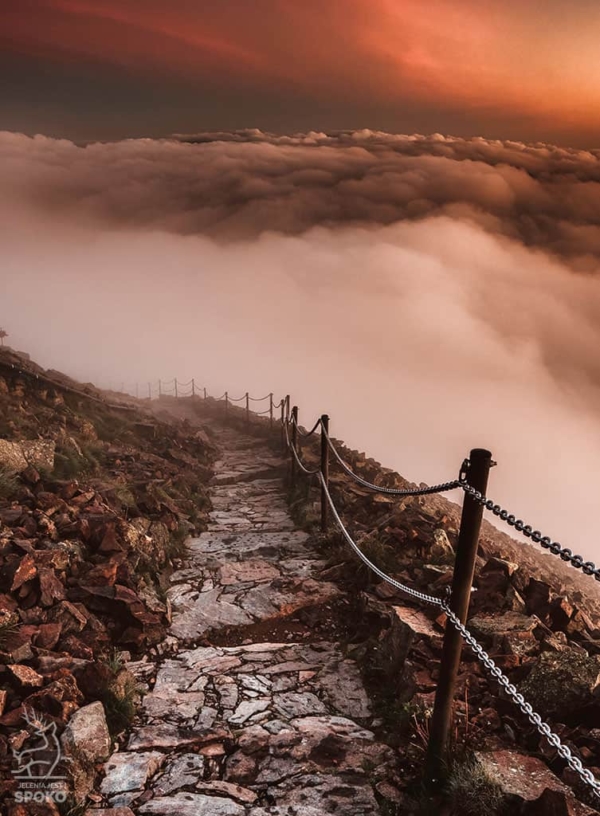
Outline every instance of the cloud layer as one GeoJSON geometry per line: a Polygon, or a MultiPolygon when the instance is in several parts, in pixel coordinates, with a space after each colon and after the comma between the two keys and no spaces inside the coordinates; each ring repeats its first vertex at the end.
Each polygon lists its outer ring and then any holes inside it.
{"type": "Polygon", "coordinates": [[[438,214],[476,223],[486,230],[567,257],[571,265],[582,270],[595,270],[600,252],[600,151],[582,151],[551,146],[433,136],[398,136],[362,130],[334,135],[315,133],[288,137],[274,136],[255,131],[184,136],[171,140],[133,140],[77,146],[68,141],[0,133],[0,158],[5,168],[3,182],[12,198],[63,214],[68,218],[100,220],[110,226],[154,228],[182,234],[203,234],[222,239],[253,238],[266,231],[299,234],[314,226],[391,224],[401,220],[418,220],[438,214]]]}
{"type": "Polygon", "coordinates": [[[598,278],[600,198],[598,155],[548,146],[362,132],[333,135],[315,133],[282,138],[249,132],[78,146],[66,141],[0,134],[3,193],[1,198],[3,322],[14,342],[48,365],[107,384],[193,376],[211,391],[292,392],[307,423],[324,410],[332,415],[332,431],[413,479],[432,482],[452,477],[471,446],[488,446],[500,464],[493,474],[494,497],[591,558],[600,555],[595,539],[597,463],[600,459],[600,285],[598,278]]]}

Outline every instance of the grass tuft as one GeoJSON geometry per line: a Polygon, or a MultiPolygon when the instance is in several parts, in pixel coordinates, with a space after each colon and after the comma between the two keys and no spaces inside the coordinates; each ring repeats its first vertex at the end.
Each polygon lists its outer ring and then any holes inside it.
{"type": "Polygon", "coordinates": [[[446,785],[446,791],[448,799],[456,816],[501,816],[507,812],[507,800],[499,785],[493,781],[483,767],[473,758],[453,763],[446,785]]]}

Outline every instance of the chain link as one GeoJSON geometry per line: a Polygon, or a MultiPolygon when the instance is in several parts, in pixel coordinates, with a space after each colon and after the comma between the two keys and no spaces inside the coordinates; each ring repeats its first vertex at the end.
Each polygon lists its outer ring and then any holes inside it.
{"type": "Polygon", "coordinates": [[[332,499],[327,485],[322,474],[317,470],[319,480],[332,512],[334,518],[344,537],[353,550],[358,556],[370,569],[387,583],[409,596],[425,603],[438,607],[442,607],[442,602],[440,598],[421,592],[401,583],[385,573],[366,557],[360,549],[344,525],[332,499]]]}
{"type": "Polygon", "coordinates": [[[510,698],[527,717],[529,721],[537,730],[540,735],[544,736],[552,747],[556,749],[560,757],[565,760],[571,769],[576,772],[584,783],[593,791],[594,795],[600,799],[600,784],[589,770],[584,768],[581,762],[540,717],[517,689],[502,672],[488,654],[450,608],[447,600],[443,600],[440,605],[449,620],[477,657],[510,698]]]}
{"type": "Polygon", "coordinates": [[[289,438],[288,425],[289,423],[284,423],[287,447],[291,451],[294,458],[301,470],[307,475],[316,475],[318,472],[320,475],[320,468],[309,470],[301,461],[295,448],[291,443],[289,438]]]}
{"type": "Polygon", "coordinates": [[[596,580],[600,582],[600,569],[591,561],[585,561],[581,555],[574,555],[571,549],[564,547],[547,536],[543,536],[539,530],[534,530],[531,525],[526,525],[523,521],[512,514],[471,486],[462,478],[459,483],[465,493],[471,496],[475,501],[498,517],[519,532],[553,554],[557,556],[577,569],[581,569],[586,575],[593,575],[596,580]]]}
{"type": "Polygon", "coordinates": [[[303,438],[308,438],[312,436],[320,426],[322,422],[321,418],[319,418],[311,430],[307,432],[303,432],[294,417],[293,415],[290,420],[290,423],[294,425],[296,428],[299,436],[303,438]]]}
{"type": "Polygon", "coordinates": [[[338,462],[346,474],[353,478],[355,481],[363,486],[382,494],[401,496],[414,496],[425,495],[449,491],[461,487],[461,481],[458,479],[437,485],[424,488],[404,489],[388,488],[371,483],[354,473],[341,456],[335,447],[326,431],[322,428],[321,432],[323,433],[327,441],[329,447],[338,462]]]}

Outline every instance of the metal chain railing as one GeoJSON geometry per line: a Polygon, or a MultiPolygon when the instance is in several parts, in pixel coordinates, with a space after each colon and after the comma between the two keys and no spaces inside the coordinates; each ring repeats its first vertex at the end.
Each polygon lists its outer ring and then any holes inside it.
{"type": "Polygon", "coordinates": [[[415,599],[437,607],[442,607],[442,600],[437,597],[423,593],[396,580],[381,570],[371,561],[364,554],[354,540],[346,528],[332,499],[329,490],[321,473],[316,471],[319,475],[319,481],[325,493],[333,516],[343,536],[347,542],[364,564],[383,580],[403,593],[415,599]]]}
{"type": "Polygon", "coordinates": [[[600,569],[591,561],[585,561],[581,555],[574,555],[571,549],[564,547],[547,536],[542,535],[541,531],[533,529],[533,525],[528,525],[487,497],[473,488],[462,478],[459,486],[480,505],[491,512],[516,530],[542,547],[577,569],[581,569],[586,575],[593,575],[596,580],[600,582],[600,569]]]}
{"type": "Polygon", "coordinates": [[[292,416],[290,421],[296,426],[297,432],[300,437],[305,439],[310,437],[314,435],[316,431],[321,425],[322,421],[320,417],[315,424],[311,430],[307,432],[302,430],[294,420],[292,416]]]}
{"type": "MultiPolygon", "coordinates": [[[[325,415],[317,421],[309,432],[301,430],[298,424],[296,407],[289,417],[289,396],[274,404],[272,394],[259,398],[251,398],[248,393],[234,400],[225,392],[217,401],[225,400],[232,403],[246,401],[246,419],[249,413],[248,402],[259,402],[270,398],[271,402],[267,411],[251,412],[258,417],[270,414],[272,424],[274,409],[281,409],[281,418],[277,420],[281,426],[285,446],[291,454],[293,463],[308,477],[317,477],[322,497],[347,543],[364,564],[376,575],[409,598],[442,610],[454,629],[493,678],[539,733],[576,774],[600,802],[600,783],[542,719],[496,664],[451,608],[449,595],[443,598],[423,592],[401,582],[384,572],[364,554],[345,526],[330,494],[323,457],[325,452],[330,451],[344,473],[357,483],[377,493],[394,496],[417,496],[444,492],[459,488],[479,506],[490,511],[525,536],[578,569],[600,581],[600,569],[592,562],[584,559],[523,522],[470,484],[465,475],[465,462],[458,479],[425,488],[405,489],[389,488],[369,482],[355,473],[342,457],[327,432],[329,421],[325,415]],[[313,436],[320,427],[322,465],[312,470],[302,462],[297,447],[299,440],[313,436]],[[293,430],[293,442],[289,438],[290,426],[293,430]],[[287,405],[287,415],[283,412],[287,405]]],[[[163,388],[173,383],[176,395],[185,396],[176,389],[192,387],[192,396],[195,392],[193,381],[183,384],[173,380],[159,387],[159,393],[170,393],[163,388]]],[[[153,391],[149,384],[149,395],[153,391]]],[[[208,393],[203,389],[205,398],[208,393]]]]}
{"type": "Polygon", "coordinates": [[[450,607],[448,598],[444,599],[421,592],[398,581],[381,570],[363,553],[346,528],[331,497],[328,487],[319,472],[319,480],[328,500],[331,512],[344,538],[363,563],[384,581],[410,597],[432,606],[439,607],[492,677],[537,730],[567,763],[572,770],[577,773],[581,780],[600,801],[600,783],[589,770],[584,768],[581,762],[550,728],[510,681],[468,629],[463,625],[450,607]]]}
{"type": "Polygon", "coordinates": [[[289,438],[288,425],[292,423],[284,423],[285,435],[287,447],[291,452],[297,464],[302,471],[307,475],[311,476],[320,473],[320,469],[318,468],[311,470],[307,468],[302,462],[299,457],[298,453],[295,448],[291,443],[289,438]]]}
{"type": "Polygon", "coordinates": [[[509,697],[527,717],[529,721],[567,763],[571,769],[577,773],[584,784],[590,788],[596,797],[600,798],[600,783],[589,770],[584,768],[581,762],[550,728],[534,710],[531,705],[503,673],[488,654],[450,608],[445,599],[440,605],[449,620],[473,652],[509,697]]]}
{"type": "Polygon", "coordinates": [[[462,486],[461,480],[457,479],[437,485],[424,488],[405,489],[389,488],[374,484],[364,479],[354,472],[350,467],[343,459],[332,442],[328,434],[324,432],[328,445],[335,458],[346,474],[352,478],[358,483],[367,488],[386,495],[405,496],[414,496],[425,495],[449,491],[462,486]]]}

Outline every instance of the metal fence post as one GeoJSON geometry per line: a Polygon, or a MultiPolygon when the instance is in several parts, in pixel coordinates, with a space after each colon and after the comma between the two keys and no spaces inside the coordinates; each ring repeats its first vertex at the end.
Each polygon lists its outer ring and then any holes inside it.
{"type": "Polygon", "coordinates": [[[269,393],[269,412],[270,428],[271,433],[273,429],[273,393],[269,393]]]}
{"type": "MultiPolygon", "coordinates": [[[[297,452],[297,433],[298,411],[297,406],[293,406],[291,411],[292,421],[292,436],[291,443],[293,450],[297,452]]],[[[296,480],[296,469],[297,471],[296,460],[292,451],[291,458],[291,476],[290,480],[292,489],[295,488],[296,480]]]]}
{"type": "Polygon", "coordinates": [[[246,426],[248,427],[250,422],[250,418],[249,397],[249,392],[246,392],[245,396],[246,400],[246,426]]]}
{"type": "MultiPolygon", "coordinates": [[[[458,631],[447,622],[445,630],[440,670],[431,725],[425,768],[426,780],[432,786],[443,780],[448,738],[451,728],[455,688],[462,648],[462,639],[458,631]]],[[[467,621],[470,597],[474,573],[483,508],[473,497],[466,493],[464,499],[457,545],[451,595],[449,606],[463,624],[467,621]]],[[[470,454],[469,465],[466,476],[467,483],[485,495],[492,461],[490,452],[484,449],[473,449],[470,454]]]]}
{"type": "Polygon", "coordinates": [[[327,437],[329,432],[329,416],[324,413],[321,417],[321,459],[320,470],[322,478],[321,491],[321,532],[326,533],[328,525],[329,505],[326,493],[326,487],[328,486],[329,474],[329,449],[327,437]]]}

